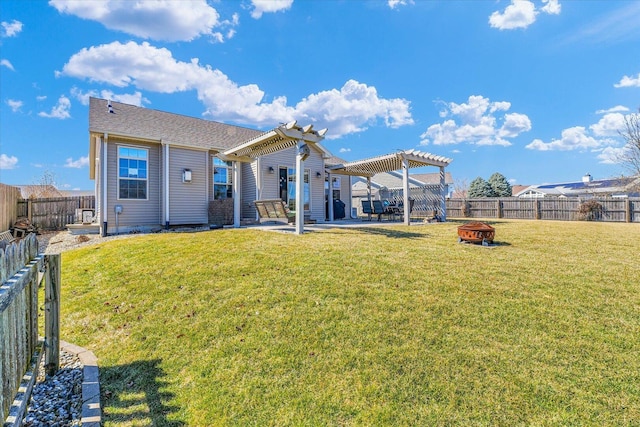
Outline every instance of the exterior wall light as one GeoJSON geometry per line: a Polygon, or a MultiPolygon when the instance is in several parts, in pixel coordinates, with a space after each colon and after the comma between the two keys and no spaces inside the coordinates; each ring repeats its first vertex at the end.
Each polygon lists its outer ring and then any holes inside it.
{"type": "Polygon", "coordinates": [[[275,170],[273,166],[269,166],[268,169],[269,174],[274,174],[275,172],[275,170]]]}
{"type": "Polygon", "coordinates": [[[185,183],[190,183],[192,180],[192,173],[191,169],[184,169],[182,175],[182,182],[185,183]]]}

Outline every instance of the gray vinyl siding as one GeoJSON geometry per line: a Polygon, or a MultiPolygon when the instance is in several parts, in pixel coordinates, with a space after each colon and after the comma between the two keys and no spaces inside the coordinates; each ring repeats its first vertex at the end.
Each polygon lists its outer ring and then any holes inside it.
{"type": "Polygon", "coordinates": [[[208,197],[207,193],[208,183],[208,172],[207,163],[209,155],[206,151],[199,151],[182,148],[170,147],[169,152],[169,225],[204,224],[208,223],[208,197]],[[183,182],[183,169],[190,169],[192,174],[192,181],[188,183],[183,182]]]}
{"type": "Polygon", "coordinates": [[[116,221],[114,209],[114,205],[122,205],[123,209],[118,219],[118,226],[122,227],[122,231],[139,227],[153,227],[161,225],[161,198],[160,153],[161,147],[157,144],[152,144],[121,142],[110,139],[107,144],[108,156],[107,154],[108,171],[107,192],[108,196],[107,211],[108,233],[115,232],[116,221]],[[118,199],[118,146],[148,149],[148,159],[147,200],[118,199]]]}

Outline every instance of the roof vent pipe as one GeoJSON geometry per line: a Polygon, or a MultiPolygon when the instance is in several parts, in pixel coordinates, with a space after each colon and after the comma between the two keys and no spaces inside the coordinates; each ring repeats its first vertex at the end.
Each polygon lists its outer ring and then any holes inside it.
{"type": "Polygon", "coordinates": [[[592,176],[588,173],[582,177],[582,182],[584,183],[588,183],[592,182],[592,176]]]}

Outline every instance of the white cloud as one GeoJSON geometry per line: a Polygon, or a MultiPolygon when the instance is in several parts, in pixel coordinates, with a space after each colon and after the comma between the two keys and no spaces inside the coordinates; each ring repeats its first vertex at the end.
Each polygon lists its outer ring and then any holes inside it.
{"type": "Polygon", "coordinates": [[[542,0],[543,6],[538,9],[532,0],[511,0],[511,4],[505,8],[504,12],[495,11],[489,18],[490,26],[502,30],[508,30],[520,28],[526,28],[535,22],[540,11],[546,14],[557,15],[561,13],[561,6],[558,0],[542,0]]]}
{"type": "Polygon", "coordinates": [[[69,168],[76,168],[78,169],[86,167],[89,165],[89,158],[90,157],[86,156],[85,157],[81,157],[77,160],[73,160],[72,158],[67,158],[64,167],[69,168]]]}
{"type": "Polygon", "coordinates": [[[254,7],[253,11],[251,12],[251,16],[255,19],[260,19],[263,13],[272,13],[280,11],[288,10],[293,4],[293,0],[251,0],[252,4],[254,7]]]}
{"type": "Polygon", "coordinates": [[[561,5],[560,5],[558,0],[542,0],[542,2],[546,4],[541,8],[542,11],[548,14],[552,14],[556,15],[560,14],[561,10],[561,5]]]}
{"type": "Polygon", "coordinates": [[[630,109],[624,106],[619,105],[617,106],[616,106],[606,110],[600,110],[596,111],[596,114],[604,114],[618,112],[626,112],[630,109]]]}
{"type": "Polygon", "coordinates": [[[617,136],[619,135],[618,131],[624,128],[624,115],[620,113],[608,113],[601,118],[597,123],[590,126],[590,128],[593,132],[595,136],[617,136]]]}
{"type": "Polygon", "coordinates": [[[580,126],[576,126],[562,131],[560,140],[555,139],[547,143],[539,139],[535,139],[529,144],[525,148],[542,151],[566,151],[578,149],[593,149],[601,147],[601,142],[589,135],[585,127],[580,126]]]}
{"type": "Polygon", "coordinates": [[[46,95],[42,95],[40,96],[36,96],[36,100],[39,101],[43,101],[47,99],[47,96],[46,95]]]}
{"type": "Polygon", "coordinates": [[[620,148],[618,147],[606,147],[599,153],[597,157],[600,161],[600,163],[607,164],[619,164],[624,157],[627,150],[625,147],[620,148]]]}
{"type": "Polygon", "coordinates": [[[421,145],[432,144],[436,145],[457,144],[464,142],[479,145],[497,145],[508,146],[512,144],[505,138],[516,138],[519,134],[531,130],[531,122],[527,115],[516,113],[509,113],[497,118],[495,113],[509,110],[512,105],[508,102],[492,102],[487,97],[471,95],[467,103],[457,104],[453,102],[446,103],[444,108],[440,113],[440,117],[447,119],[440,123],[432,125],[421,135],[421,145]]]}
{"type": "Polygon", "coordinates": [[[7,104],[11,109],[14,113],[19,111],[23,105],[23,102],[18,100],[16,100],[8,99],[6,102],[7,104]]]}
{"type": "Polygon", "coordinates": [[[518,113],[512,113],[504,115],[504,122],[500,129],[498,133],[500,137],[507,137],[512,138],[516,137],[521,133],[531,130],[532,125],[530,119],[526,115],[518,113]]]}
{"type": "Polygon", "coordinates": [[[489,21],[491,27],[501,29],[499,30],[522,28],[526,28],[534,22],[535,22],[537,13],[534,3],[528,0],[512,0],[511,4],[507,6],[503,13],[496,11],[490,16],[489,21]]]}
{"type": "Polygon", "coordinates": [[[340,90],[334,89],[310,95],[297,104],[295,108],[296,112],[306,118],[331,128],[331,134],[328,138],[336,138],[340,136],[366,130],[368,125],[373,124],[379,119],[383,119],[386,126],[392,128],[396,128],[414,123],[409,110],[409,101],[402,99],[383,99],[378,96],[376,88],[353,80],[348,80],[340,90]]]}
{"type": "Polygon", "coordinates": [[[5,154],[0,154],[0,169],[6,170],[13,169],[15,168],[18,162],[18,158],[14,156],[9,156],[5,154]]]}
{"type": "MultiPolygon", "coordinates": [[[[608,110],[600,110],[599,112],[605,113],[597,123],[591,125],[587,128],[583,126],[577,126],[566,129],[561,132],[561,138],[546,142],[536,139],[525,147],[532,150],[547,151],[591,150],[600,152],[598,158],[604,163],[609,163],[613,157],[613,153],[620,153],[622,149],[615,147],[622,143],[619,131],[624,128],[625,115],[617,111],[628,111],[627,107],[617,106],[608,110]]],[[[618,160],[613,163],[618,163],[618,160]]]]}
{"type": "Polygon", "coordinates": [[[345,147],[339,149],[340,154],[341,153],[351,152],[351,149],[349,148],[343,148],[345,147]]]}
{"type": "Polygon", "coordinates": [[[0,66],[3,66],[13,71],[15,71],[14,67],[13,66],[10,61],[6,59],[2,59],[1,61],[0,59],[0,66]]]}
{"type": "Polygon", "coordinates": [[[343,135],[360,131],[382,119],[387,127],[393,128],[414,123],[409,110],[409,101],[402,99],[385,99],[378,96],[376,88],[351,80],[347,81],[342,88],[325,91],[310,95],[294,106],[289,106],[285,96],[276,97],[268,103],[263,92],[256,84],[240,86],[219,70],[199,64],[197,57],[186,63],[175,60],[168,49],[154,47],[145,42],[141,44],[130,42],[124,44],[114,42],[109,44],[83,49],[71,57],[57,76],[69,76],[113,85],[121,88],[131,86],[144,90],[162,93],[171,93],[195,90],[199,99],[206,107],[205,114],[217,120],[230,120],[262,127],[296,119],[300,122],[311,119],[319,128],[330,127],[328,138],[336,138],[343,135]]]}
{"type": "MultiPolygon", "coordinates": [[[[117,30],[146,39],[150,39],[170,41],[190,41],[204,35],[208,35],[219,41],[223,38],[220,33],[212,31],[214,27],[224,26],[219,20],[219,14],[215,9],[208,5],[206,0],[183,0],[179,1],[161,0],[154,1],[146,0],[133,1],[125,0],[81,1],[73,0],[50,0],[49,4],[54,7],[60,12],[99,22],[109,29],[117,30]]],[[[225,21],[227,25],[231,21],[225,21]]]]}
{"type": "Polygon", "coordinates": [[[626,76],[626,75],[621,79],[619,83],[613,85],[617,88],[626,87],[640,87],[640,72],[636,77],[632,76],[626,76]]]}
{"type": "Polygon", "coordinates": [[[387,1],[389,8],[393,9],[400,6],[405,6],[414,4],[414,0],[389,0],[387,1]]]}
{"type": "Polygon", "coordinates": [[[18,35],[22,30],[23,26],[22,22],[15,20],[10,23],[4,21],[0,23],[2,30],[0,33],[0,37],[14,37],[18,35]]]}
{"type": "Polygon", "coordinates": [[[39,116],[49,118],[55,118],[64,120],[70,118],[71,116],[69,111],[71,107],[71,103],[69,99],[63,95],[61,95],[56,106],[53,107],[50,113],[42,112],[38,113],[39,116]]]}
{"type": "Polygon", "coordinates": [[[89,105],[89,97],[96,97],[115,101],[132,105],[141,106],[144,104],[150,104],[150,102],[147,98],[143,97],[141,92],[137,91],[131,94],[116,94],[112,91],[108,90],[103,90],[99,92],[95,90],[91,90],[87,92],[83,92],[75,86],[70,91],[72,96],[76,98],[82,105],[89,105]]]}

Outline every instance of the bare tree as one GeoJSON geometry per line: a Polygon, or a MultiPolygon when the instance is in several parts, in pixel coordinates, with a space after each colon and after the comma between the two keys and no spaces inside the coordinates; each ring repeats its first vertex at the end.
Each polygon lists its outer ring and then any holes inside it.
{"type": "Polygon", "coordinates": [[[620,156],[620,160],[633,176],[640,176],[640,108],[637,113],[633,113],[625,116],[624,123],[624,128],[618,132],[626,143],[623,151],[620,156]]]}
{"type": "Polygon", "coordinates": [[[453,183],[453,198],[459,198],[466,199],[468,195],[469,183],[467,179],[463,178],[461,179],[455,179],[453,183]]]}
{"type": "Polygon", "coordinates": [[[23,188],[23,197],[31,199],[44,198],[59,197],[62,195],[55,185],[55,175],[52,171],[46,170],[40,178],[34,183],[23,188]]]}

